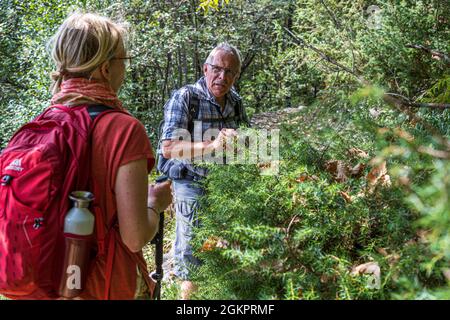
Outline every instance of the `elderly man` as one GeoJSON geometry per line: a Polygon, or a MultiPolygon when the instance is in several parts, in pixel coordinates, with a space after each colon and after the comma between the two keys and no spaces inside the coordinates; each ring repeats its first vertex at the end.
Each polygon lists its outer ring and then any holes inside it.
{"type": "Polygon", "coordinates": [[[209,155],[215,151],[220,153],[225,143],[231,139],[237,136],[236,128],[242,124],[248,123],[240,97],[234,89],[233,85],[240,75],[241,59],[239,51],[233,46],[226,43],[221,43],[212,50],[203,66],[204,76],[193,85],[187,85],[175,92],[164,107],[164,123],[161,139],[161,153],[159,169],[173,180],[173,187],[176,215],[176,236],[174,245],[175,275],[182,279],[181,290],[181,299],[188,299],[197,288],[190,279],[190,271],[200,264],[199,260],[193,256],[190,241],[193,235],[192,228],[198,226],[197,212],[198,206],[197,198],[205,193],[198,183],[207,173],[206,169],[193,163],[194,157],[209,155]],[[203,139],[203,135],[206,131],[210,132],[215,129],[217,133],[216,139],[203,139]]]}

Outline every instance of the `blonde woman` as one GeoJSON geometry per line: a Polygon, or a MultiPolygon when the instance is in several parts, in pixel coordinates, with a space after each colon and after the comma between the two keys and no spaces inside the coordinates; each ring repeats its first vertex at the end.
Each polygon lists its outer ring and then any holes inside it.
{"type": "MultiPolygon", "coordinates": [[[[84,299],[131,299],[151,296],[153,284],[149,278],[141,249],[156,235],[159,219],[158,213],[171,203],[170,185],[167,183],[155,186],[147,186],[147,176],[154,164],[153,153],[143,125],[137,119],[122,113],[114,112],[106,114],[100,118],[92,135],[92,174],[94,193],[101,213],[105,221],[112,224],[111,231],[113,235],[105,245],[110,251],[113,247],[114,255],[107,261],[107,255],[97,255],[90,271],[84,291],[80,297],[84,299]]],[[[125,63],[129,58],[124,46],[125,28],[107,18],[94,14],[84,14],[76,13],[66,19],[50,42],[52,49],[52,57],[56,65],[56,71],[51,74],[54,81],[52,88],[53,94],[52,105],[78,106],[83,104],[104,105],[119,110],[126,110],[117,96],[125,76],[125,63]]]]}

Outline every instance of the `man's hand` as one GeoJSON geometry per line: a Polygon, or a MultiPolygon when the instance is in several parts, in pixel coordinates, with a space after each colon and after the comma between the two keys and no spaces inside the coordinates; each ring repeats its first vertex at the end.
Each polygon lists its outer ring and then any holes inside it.
{"type": "Polygon", "coordinates": [[[223,144],[225,144],[225,148],[228,150],[232,149],[235,140],[238,136],[237,130],[233,129],[225,128],[220,131],[218,136],[212,143],[213,148],[216,149],[223,148],[223,144]]]}
{"type": "Polygon", "coordinates": [[[148,186],[148,206],[155,208],[159,212],[164,211],[172,202],[171,180],[170,182],[169,180],[162,183],[154,184],[148,186]]]}

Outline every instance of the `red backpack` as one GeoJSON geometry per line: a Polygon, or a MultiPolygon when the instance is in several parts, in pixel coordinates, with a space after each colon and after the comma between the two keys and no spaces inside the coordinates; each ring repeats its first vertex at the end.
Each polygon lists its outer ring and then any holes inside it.
{"type": "MultiPolygon", "coordinates": [[[[50,107],[34,120],[26,124],[17,131],[0,155],[0,294],[13,299],[53,299],[58,297],[57,292],[62,270],[62,261],[64,257],[64,247],[63,228],[65,215],[71,206],[68,196],[70,192],[77,190],[89,190],[90,180],[90,140],[91,132],[101,115],[116,111],[104,106],[85,106],[69,107],[57,105],[50,107]]],[[[99,232],[104,236],[104,224],[101,216],[96,214],[96,230],[98,240],[99,232]]]]}

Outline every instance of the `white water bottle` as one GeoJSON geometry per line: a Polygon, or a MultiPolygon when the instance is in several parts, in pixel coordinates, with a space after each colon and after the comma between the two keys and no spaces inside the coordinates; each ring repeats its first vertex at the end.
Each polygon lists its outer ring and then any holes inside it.
{"type": "Polygon", "coordinates": [[[94,229],[95,217],[88,209],[90,202],[94,200],[93,194],[86,191],[75,191],[70,194],[69,198],[74,201],[74,205],[67,214],[64,221],[65,255],[61,279],[59,289],[59,295],[66,298],[73,298],[79,295],[84,288],[87,277],[87,273],[89,268],[89,259],[92,237],[94,229]]]}

